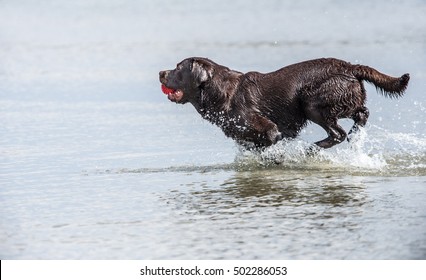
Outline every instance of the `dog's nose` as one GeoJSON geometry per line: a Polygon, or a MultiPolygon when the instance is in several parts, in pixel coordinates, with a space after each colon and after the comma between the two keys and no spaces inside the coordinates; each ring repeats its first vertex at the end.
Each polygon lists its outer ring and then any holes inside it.
{"type": "Polygon", "coordinates": [[[166,79],[167,77],[168,71],[160,71],[159,73],[160,81],[162,79],[166,79]]]}

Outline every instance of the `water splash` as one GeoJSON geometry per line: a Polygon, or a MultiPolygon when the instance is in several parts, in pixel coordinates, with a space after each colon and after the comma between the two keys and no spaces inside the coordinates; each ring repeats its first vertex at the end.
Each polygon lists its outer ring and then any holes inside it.
{"type": "Polygon", "coordinates": [[[368,128],[361,128],[351,139],[350,143],[343,143],[327,150],[320,150],[313,154],[310,151],[311,144],[302,140],[282,141],[273,146],[268,148],[261,152],[252,152],[241,150],[236,158],[235,163],[240,169],[252,168],[273,167],[287,169],[302,169],[307,170],[343,172],[351,174],[398,176],[422,176],[426,175],[426,138],[415,134],[395,133],[376,126],[368,126],[368,128]]]}

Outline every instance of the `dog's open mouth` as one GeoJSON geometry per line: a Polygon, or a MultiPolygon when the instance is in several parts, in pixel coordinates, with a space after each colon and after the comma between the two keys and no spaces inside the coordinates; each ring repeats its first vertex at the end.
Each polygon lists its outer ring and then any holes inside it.
{"type": "Polygon", "coordinates": [[[169,100],[177,103],[182,99],[183,95],[183,91],[179,89],[177,89],[177,90],[166,87],[163,83],[161,86],[163,93],[167,95],[169,100]]]}

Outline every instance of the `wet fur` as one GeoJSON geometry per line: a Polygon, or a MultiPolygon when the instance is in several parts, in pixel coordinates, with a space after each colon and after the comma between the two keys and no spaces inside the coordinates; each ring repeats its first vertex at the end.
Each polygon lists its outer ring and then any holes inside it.
{"type": "Polygon", "coordinates": [[[350,118],[355,121],[350,133],[355,132],[359,126],[364,126],[370,114],[365,106],[366,94],[363,81],[372,82],[386,97],[401,97],[408,84],[410,74],[405,74],[398,78],[387,76],[370,67],[361,65],[353,65],[344,61],[332,58],[311,60],[291,65],[270,73],[249,72],[245,74],[228,68],[205,58],[194,57],[183,60],[174,70],[160,71],[160,81],[168,87],[184,91],[184,98],[177,103],[190,102],[203,117],[221,128],[228,137],[247,147],[264,147],[269,146],[284,138],[295,138],[309,120],[321,126],[327,132],[328,137],[315,143],[318,147],[329,148],[345,140],[347,136],[346,131],[336,122],[342,118],[350,118]]]}

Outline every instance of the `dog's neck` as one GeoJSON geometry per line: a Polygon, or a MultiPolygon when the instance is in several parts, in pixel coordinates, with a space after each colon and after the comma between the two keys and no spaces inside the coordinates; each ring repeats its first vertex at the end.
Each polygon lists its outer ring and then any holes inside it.
{"type": "Polygon", "coordinates": [[[239,72],[227,69],[229,70],[222,72],[217,75],[213,76],[211,80],[200,87],[200,93],[198,96],[198,100],[192,103],[197,110],[202,116],[209,111],[213,111],[220,112],[227,114],[230,110],[233,104],[234,100],[234,96],[240,83],[243,74],[239,72]]]}
{"type": "Polygon", "coordinates": [[[242,74],[233,76],[231,80],[227,80],[226,83],[215,83],[214,81],[201,87],[198,99],[191,102],[197,111],[203,118],[216,125],[222,128],[226,135],[231,135],[231,132],[239,128],[243,129],[247,125],[245,122],[245,117],[240,114],[244,114],[244,110],[240,110],[240,107],[244,107],[248,104],[243,104],[236,95],[237,90],[242,80],[244,80],[242,74]],[[217,86],[220,84],[221,87],[217,86]]]}

